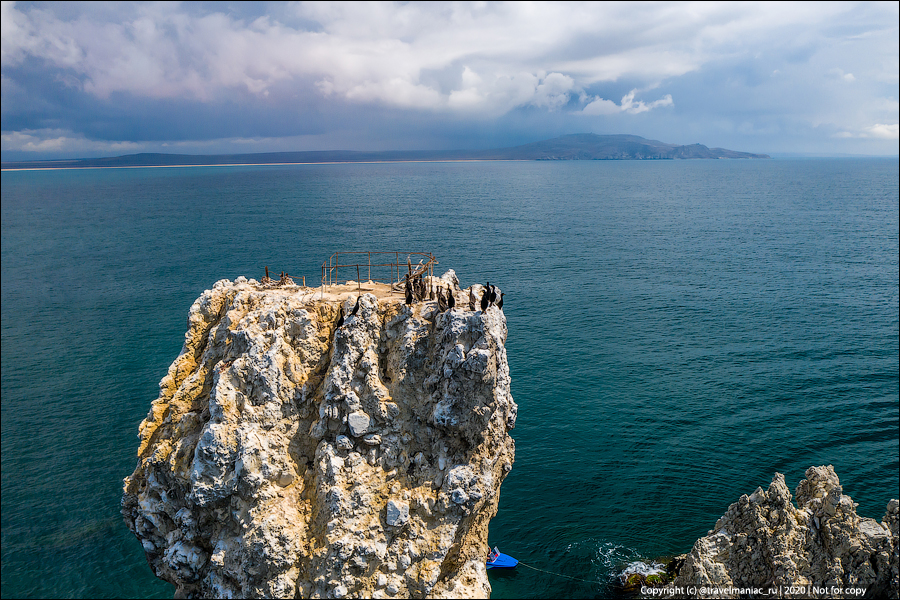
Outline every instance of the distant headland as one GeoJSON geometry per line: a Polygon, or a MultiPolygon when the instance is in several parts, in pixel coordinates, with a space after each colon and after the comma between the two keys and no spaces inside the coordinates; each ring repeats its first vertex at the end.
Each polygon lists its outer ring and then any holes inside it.
{"type": "Polygon", "coordinates": [[[2,162],[2,169],[35,169],[178,166],[328,163],[470,161],[499,160],[654,160],[693,159],[747,159],[770,158],[768,155],[734,151],[721,148],[710,148],[701,144],[677,145],[632,135],[573,134],[519,146],[487,150],[413,151],[315,151],[204,155],[145,153],[113,157],[61,160],[2,162]]]}

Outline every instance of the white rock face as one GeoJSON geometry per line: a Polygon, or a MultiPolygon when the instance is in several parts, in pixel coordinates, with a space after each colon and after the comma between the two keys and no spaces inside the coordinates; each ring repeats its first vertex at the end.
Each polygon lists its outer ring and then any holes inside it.
{"type": "Polygon", "coordinates": [[[505,317],[497,307],[472,312],[464,306],[439,314],[433,301],[406,306],[401,295],[363,294],[357,315],[351,316],[357,289],[325,293],[287,283],[265,285],[241,278],[234,282],[223,280],[202,294],[191,308],[184,347],[160,385],[160,395],[141,424],[138,468],[125,481],[122,511],[127,524],[139,539],[156,574],[175,585],[177,597],[487,597],[491,593],[485,570],[488,524],[496,512],[500,486],[514,461],[514,443],[508,433],[516,419],[504,344],[507,335],[505,317]],[[342,327],[336,328],[341,304],[347,316],[342,327]]]}
{"type": "Polygon", "coordinates": [[[782,474],[776,473],[767,491],[759,487],[751,496],[744,495],[732,505],[707,536],[697,540],[668,591],[682,591],[694,586],[733,589],[734,593],[708,594],[704,597],[738,598],[740,588],[780,589],[778,597],[815,598],[863,597],[848,588],[862,589],[867,598],[897,598],[900,591],[898,528],[898,500],[890,500],[883,522],[857,517],[855,503],[843,491],[833,466],[809,467],[796,490],[797,508],[793,504],[782,474]]]}

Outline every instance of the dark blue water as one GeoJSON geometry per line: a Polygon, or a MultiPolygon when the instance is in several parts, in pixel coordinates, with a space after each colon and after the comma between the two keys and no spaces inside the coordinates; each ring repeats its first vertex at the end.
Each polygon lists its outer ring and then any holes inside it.
{"type": "Polygon", "coordinates": [[[491,523],[490,542],[530,565],[593,584],[527,569],[491,577],[495,597],[588,597],[605,593],[605,584],[628,560],[685,552],[736,499],[782,472],[793,489],[810,465],[833,464],[862,516],[882,518],[887,500],[898,493],[898,160],[823,159],[752,161],[547,162],[277,166],[28,172],[2,173],[2,592],[3,597],[171,597],[174,588],[156,579],[118,513],[122,479],[136,466],[137,427],[157,395],[157,384],[181,348],[188,307],[219,278],[262,277],[264,266],[317,282],[322,261],[337,250],[431,251],[466,284],[489,280],[504,289],[513,395],[519,406],[515,468],[503,485],[499,513],[491,523]]]}

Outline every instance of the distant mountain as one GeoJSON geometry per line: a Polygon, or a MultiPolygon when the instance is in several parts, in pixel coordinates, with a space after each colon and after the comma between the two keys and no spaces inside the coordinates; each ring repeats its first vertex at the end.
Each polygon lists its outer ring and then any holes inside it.
{"type": "Polygon", "coordinates": [[[463,160],[638,160],[681,159],[720,159],[771,158],[767,155],[740,152],[719,148],[709,148],[701,144],[675,145],[631,135],[574,134],[515,147],[489,150],[421,151],[391,151],[371,152],[349,151],[315,151],[214,155],[197,155],[146,153],[104,158],[45,161],[2,162],[2,168],[71,168],[251,164],[359,162],[440,161],[463,160]]]}
{"type": "Polygon", "coordinates": [[[740,152],[719,148],[709,148],[701,144],[683,145],[670,144],[633,135],[615,135],[573,134],[521,146],[493,151],[484,154],[498,153],[507,159],[534,160],[633,160],[668,159],[771,158],[767,155],[740,152]]]}

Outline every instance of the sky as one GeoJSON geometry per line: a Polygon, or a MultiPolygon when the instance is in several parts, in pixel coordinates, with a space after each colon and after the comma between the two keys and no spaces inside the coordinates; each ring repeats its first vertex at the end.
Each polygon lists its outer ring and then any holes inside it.
{"type": "Polygon", "coordinates": [[[447,150],[509,147],[573,133],[632,134],[675,144],[697,144],[758,153],[898,155],[899,71],[898,2],[635,2],[495,2],[354,3],[350,2],[110,2],[2,2],[2,124],[2,161],[112,156],[145,152],[200,154],[318,150],[447,150]]]}

